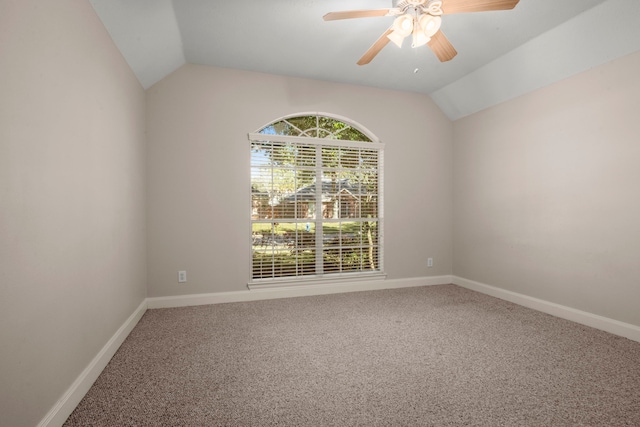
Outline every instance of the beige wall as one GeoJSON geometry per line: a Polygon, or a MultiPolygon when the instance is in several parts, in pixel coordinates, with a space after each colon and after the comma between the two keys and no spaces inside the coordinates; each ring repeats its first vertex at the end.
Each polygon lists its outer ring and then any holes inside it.
{"type": "Polygon", "coordinates": [[[640,326],[640,70],[640,53],[636,53],[454,123],[454,275],[640,326]]]}
{"type": "Polygon", "coordinates": [[[146,296],[144,195],[145,191],[144,92],[117,50],[88,2],[84,0],[0,0],[0,418],[0,426],[35,426],[42,419],[146,296]]]}
{"type": "Polygon", "coordinates": [[[147,91],[148,165],[148,270],[149,297],[244,290],[249,279],[250,239],[250,187],[249,150],[247,134],[280,117],[299,112],[331,113],[350,118],[367,128],[385,143],[385,267],[390,279],[451,274],[451,179],[452,125],[427,96],[202,66],[186,65],[147,91]],[[188,270],[188,283],[177,284],[177,270],[188,270]],[[434,257],[434,268],[426,268],[427,257],[434,257]]]}

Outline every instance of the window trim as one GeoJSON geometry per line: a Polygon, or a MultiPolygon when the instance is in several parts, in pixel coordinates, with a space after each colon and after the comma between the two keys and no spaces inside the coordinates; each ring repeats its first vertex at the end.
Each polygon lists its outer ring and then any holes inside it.
{"type": "MultiPolygon", "coordinates": [[[[248,289],[317,285],[332,283],[361,281],[382,280],[386,278],[384,270],[384,182],[384,151],[385,145],[367,129],[358,123],[345,117],[332,114],[315,113],[297,113],[281,117],[266,124],[254,132],[248,133],[248,139],[250,143],[257,141],[280,143],[289,143],[320,146],[333,146],[350,148],[373,149],[378,152],[378,162],[377,173],[378,177],[377,196],[378,200],[376,221],[378,229],[378,269],[373,271],[361,271],[335,272],[319,274],[262,278],[253,278],[253,246],[250,247],[248,289]],[[281,121],[304,116],[326,117],[347,124],[358,131],[372,141],[335,140],[330,138],[323,138],[303,136],[295,136],[260,133],[262,129],[281,121]]],[[[290,222],[309,222],[305,219],[291,218],[290,222]]],[[[261,221],[250,219],[250,226],[261,221]]],[[[249,196],[252,201],[252,195],[250,191],[249,196]]],[[[326,219],[319,222],[327,222],[326,219]]]]}
{"type": "MultiPolygon", "coordinates": [[[[366,136],[371,140],[371,143],[380,144],[384,144],[371,131],[359,123],[347,117],[335,114],[322,112],[301,112],[297,113],[286,115],[271,121],[258,128],[254,133],[260,135],[264,135],[271,136],[268,134],[262,134],[258,132],[263,129],[275,123],[297,117],[306,116],[319,116],[333,119],[337,121],[341,121],[355,128],[366,136]]],[[[305,141],[313,138],[307,137],[301,137],[305,141]]],[[[295,138],[297,137],[283,135],[282,137],[291,138],[295,138]]],[[[315,138],[319,140],[324,138],[315,138]]]]}

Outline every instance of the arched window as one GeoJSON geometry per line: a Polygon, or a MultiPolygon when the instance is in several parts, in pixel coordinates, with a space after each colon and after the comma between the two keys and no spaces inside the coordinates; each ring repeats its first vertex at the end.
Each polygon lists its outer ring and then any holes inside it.
{"type": "Polygon", "coordinates": [[[271,283],[284,280],[314,280],[347,276],[374,275],[382,273],[382,165],[383,145],[368,131],[347,119],[325,114],[300,114],[280,119],[249,135],[251,150],[251,223],[252,253],[250,285],[271,283]]]}

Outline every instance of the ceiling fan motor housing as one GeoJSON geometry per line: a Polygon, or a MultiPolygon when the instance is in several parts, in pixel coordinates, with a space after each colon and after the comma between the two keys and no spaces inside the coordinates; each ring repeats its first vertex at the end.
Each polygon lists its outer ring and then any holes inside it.
{"type": "Polygon", "coordinates": [[[397,13],[404,13],[408,12],[408,9],[412,9],[419,14],[423,13],[427,13],[435,16],[442,15],[442,0],[393,0],[393,6],[397,11],[397,13]]]}

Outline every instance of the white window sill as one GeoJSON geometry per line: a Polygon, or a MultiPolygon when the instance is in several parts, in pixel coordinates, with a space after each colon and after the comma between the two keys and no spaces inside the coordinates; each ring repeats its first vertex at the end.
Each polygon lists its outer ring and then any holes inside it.
{"type": "Polygon", "coordinates": [[[250,290],[280,288],[303,287],[323,287],[327,285],[336,285],[350,283],[374,281],[386,280],[386,274],[382,272],[373,272],[371,273],[353,273],[333,274],[325,276],[306,276],[302,279],[298,277],[287,279],[288,278],[270,279],[261,279],[250,281],[247,285],[250,290]]]}

